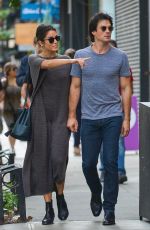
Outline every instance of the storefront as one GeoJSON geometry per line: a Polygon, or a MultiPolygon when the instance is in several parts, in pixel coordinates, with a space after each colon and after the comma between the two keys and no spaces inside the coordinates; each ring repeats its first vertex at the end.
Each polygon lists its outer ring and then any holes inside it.
{"type": "Polygon", "coordinates": [[[16,29],[16,44],[18,45],[19,51],[31,50],[33,48],[32,44],[35,33],[36,28],[39,23],[51,24],[52,25],[57,29],[58,33],[60,33],[60,0],[45,0],[35,1],[23,0],[21,6],[20,14],[20,18],[21,24],[20,22],[18,26],[17,23],[15,27],[16,29]],[[30,30],[26,29],[22,30],[16,28],[27,28],[30,24],[33,26],[30,26],[30,30]]]}
{"type": "Polygon", "coordinates": [[[99,7],[99,1],[97,0],[75,0],[77,1],[69,0],[61,0],[61,8],[60,6],[61,12],[61,31],[63,39],[63,45],[64,49],[70,48],[71,47],[77,50],[82,48],[88,45],[89,41],[88,40],[88,22],[90,17],[98,11],[99,7]]]}

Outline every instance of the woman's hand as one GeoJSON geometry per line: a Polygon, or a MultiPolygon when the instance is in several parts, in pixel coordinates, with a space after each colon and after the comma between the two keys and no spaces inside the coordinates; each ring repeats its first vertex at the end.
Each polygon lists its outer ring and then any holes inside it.
{"type": "MultiPolygon", "coordinates": [[[[26,95],[27,91],[27,83],[24,83],[21,88],[21,107],[23,107],[25,102],[26,95]]],[[[27,99],[26,106],[29,107],[30,107],[31,102],[29,96],[27,99]]]]}
{"type": "Polygon", "coordinates": [[[78,58],[74,59],[74,63],[77,64],[79,64],[82,70],[83,66],[84,67],[86,59],[87,60],[91,58],[89,57],[85,58],[78,58]]]}

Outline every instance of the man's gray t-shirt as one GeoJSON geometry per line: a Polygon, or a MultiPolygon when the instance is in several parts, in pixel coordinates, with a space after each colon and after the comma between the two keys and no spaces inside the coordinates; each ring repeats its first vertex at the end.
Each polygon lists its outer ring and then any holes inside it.
{"type": "Polygon", "coordinates": [[[77,51],[74,58],[83,57],[91,57],[85,63],[85,64],[82,70],[78,64],[72,64],[71,76],[81,78],[82,83],[81,94],[81,105],[82,119],[88,119],[93,120],[106,118],[116,116],[122,116],[122,108],[120,95],[119,90],[119,77],[130,77],[130,70],[127,56],[124,52],[119,49],[112,47],[104,54],[98,54],[94,52],[90,46],[83,49],[77,51]]]}

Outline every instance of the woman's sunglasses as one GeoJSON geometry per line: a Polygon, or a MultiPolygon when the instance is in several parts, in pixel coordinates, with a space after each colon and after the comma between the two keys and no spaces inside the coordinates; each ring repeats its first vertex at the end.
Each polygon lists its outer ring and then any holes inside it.
{"type": "Polygon", "coordinates": [[[55,37],[50,37],[44,40],[48,40],[50,44],[54,43],[54,40],[59,41],[60,41],[60,36],[56,35],[55,37]]]}
{"type": "Polygon", "coordinates": [[[101,26],[102,33],[103,32],[105,32],[108,28],[109,32],[111,32],[113,31],[113,27],[111,26],[107,27],[105,26],[101,26]]]}

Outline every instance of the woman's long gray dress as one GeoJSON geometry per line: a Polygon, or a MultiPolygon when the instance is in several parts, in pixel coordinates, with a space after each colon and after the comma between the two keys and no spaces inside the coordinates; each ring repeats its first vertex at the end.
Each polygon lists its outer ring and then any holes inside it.
{"type": "MultiPolygon", "coordinates": [[[[32,133],[32,137],[31,141],[27,145],[27,149],[24,162],[23,171],[23,181],[25,194],[26,196],[37,195],[43,195],[54,190],[54,184],[63,182],[65,180],[65,176],[68,158],[68,149],[70,133],[67,127],[66,127],[68,115],[68,100],[70,84],[70,73],[71,65],[68,64],[63,66],[51,69],[45,70],[40,69],[40,65],[43,60],[44,59],[37,55],[31,55],[29,58],[30,69],[33,86],[32,102],[31,109],[32,133]]],[[[66,56],[59,56],[56,58],[69,58],[66,56]]]]}

